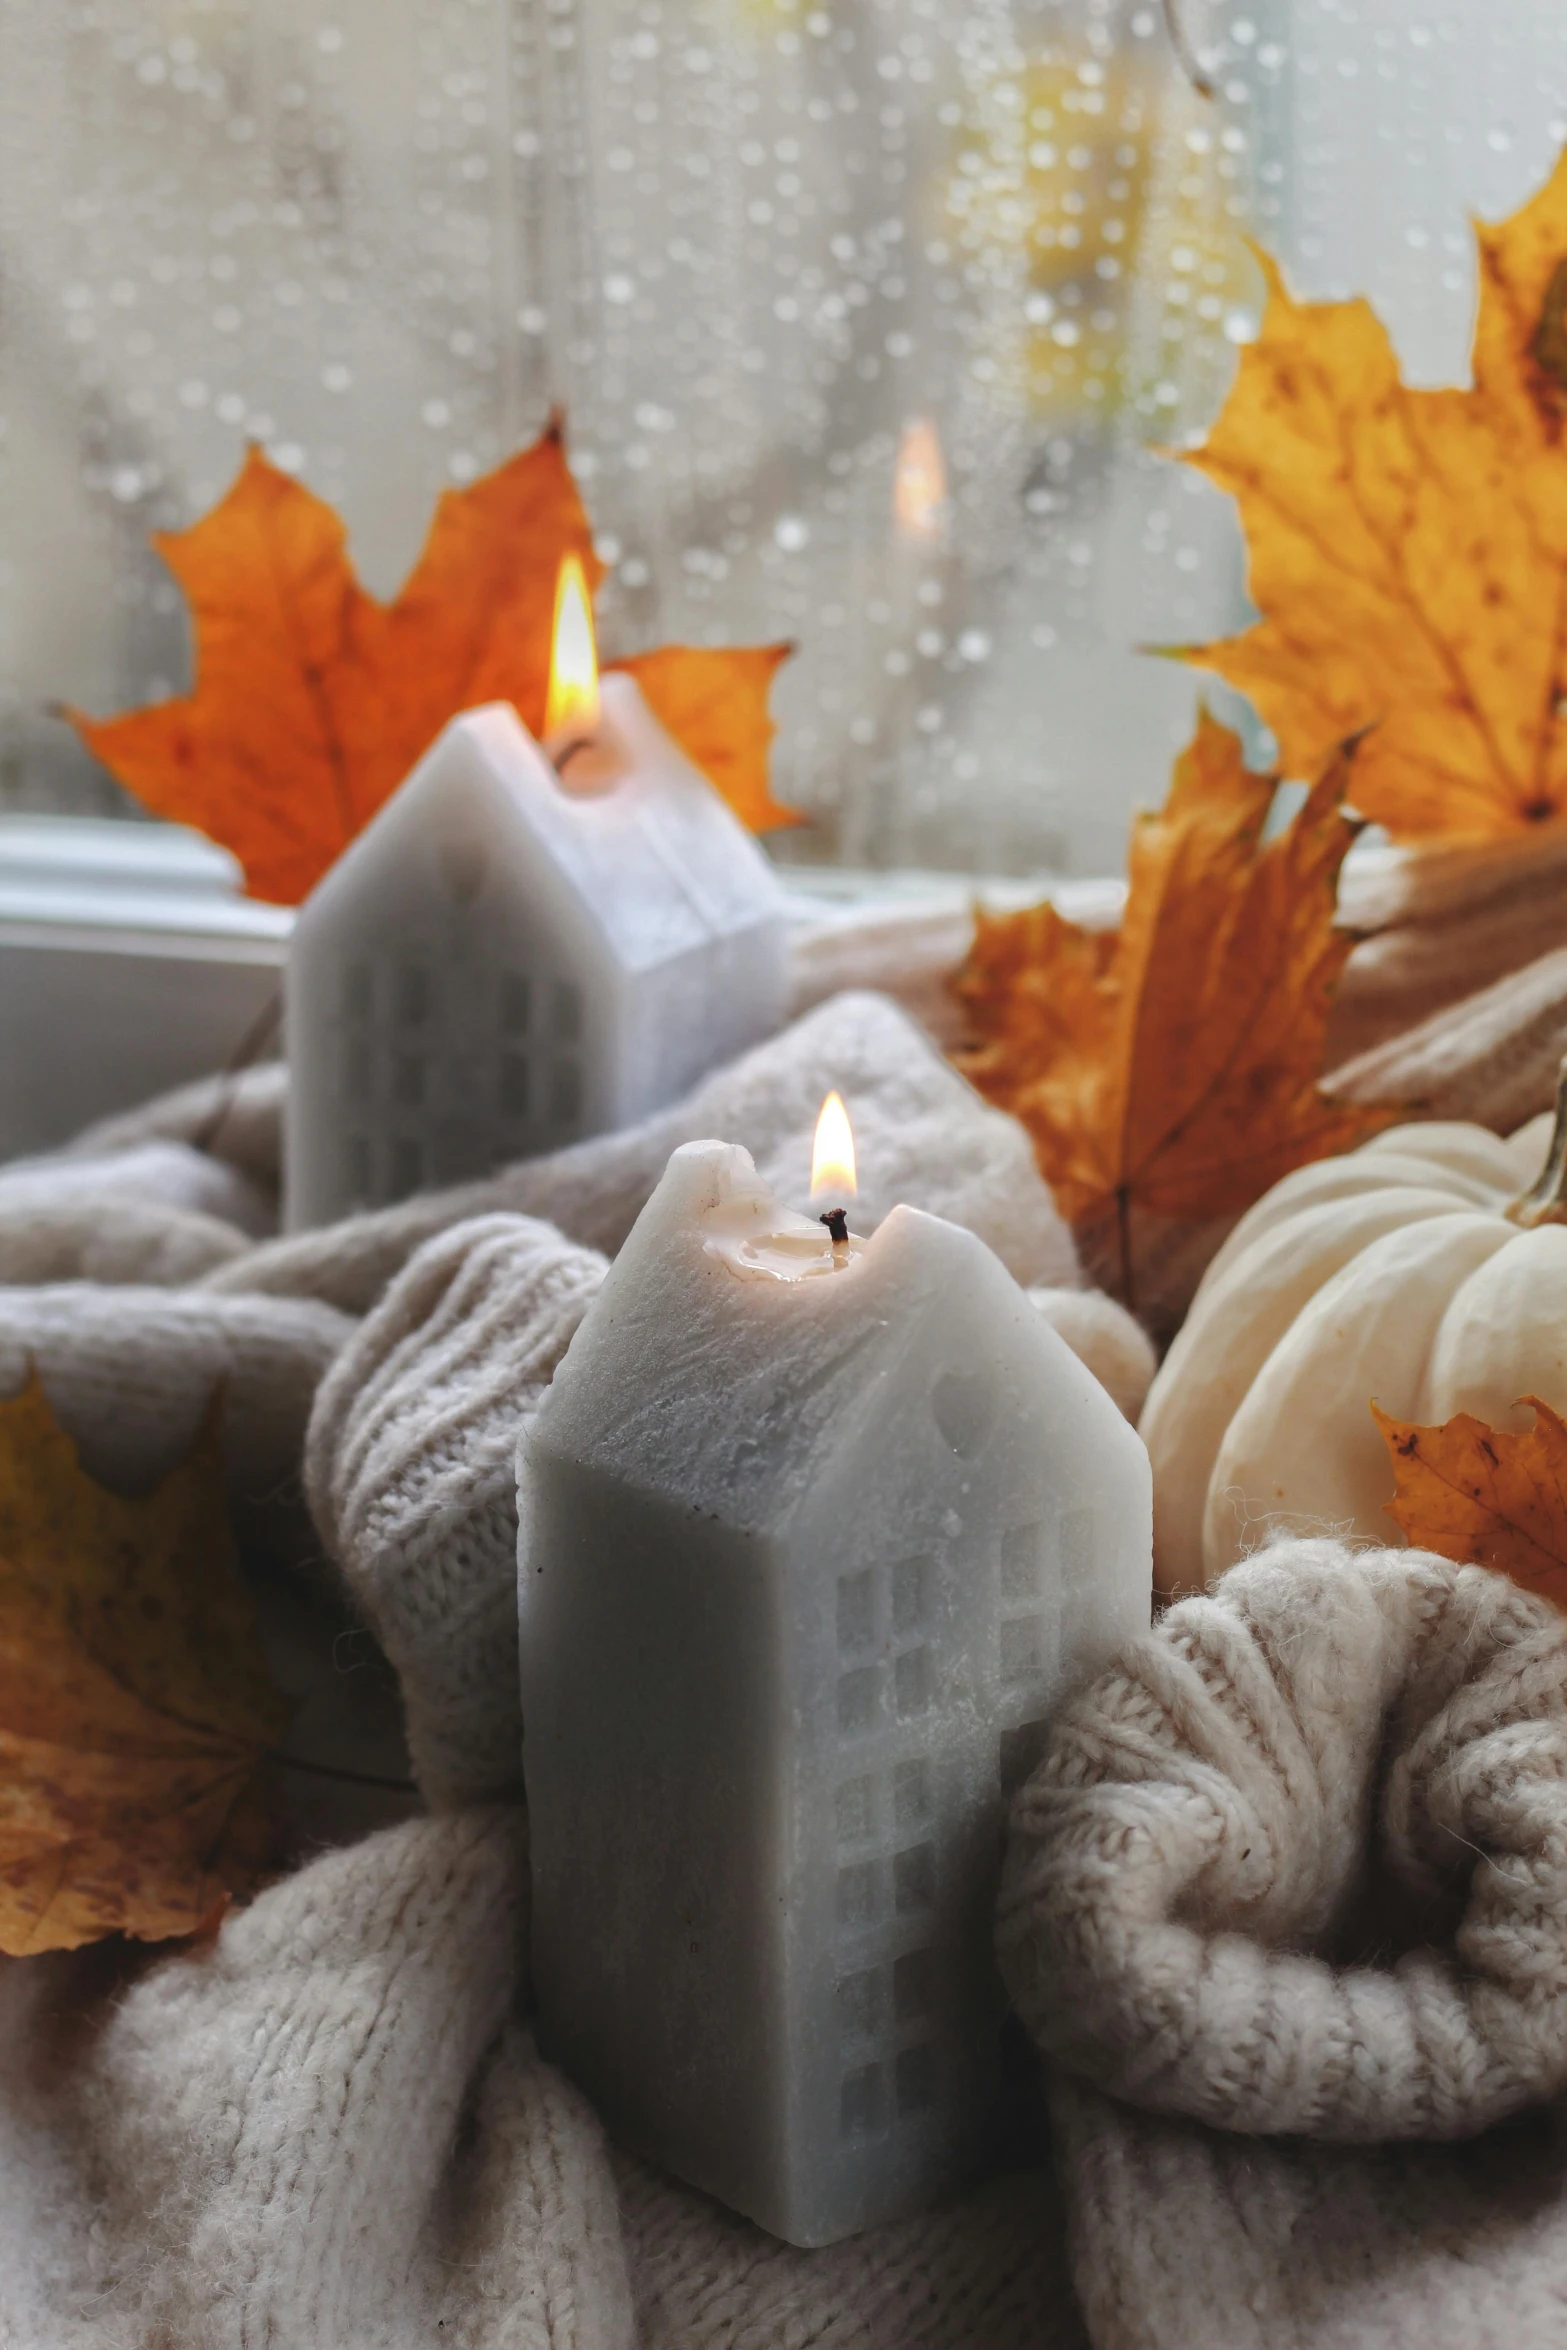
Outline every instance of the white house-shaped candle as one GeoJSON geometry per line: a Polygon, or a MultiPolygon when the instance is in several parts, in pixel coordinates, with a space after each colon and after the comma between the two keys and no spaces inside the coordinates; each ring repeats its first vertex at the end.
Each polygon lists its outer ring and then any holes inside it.
{"type": "Polygon", "coordinates": [[[285,1218],[290,1227],[311,1226],[427,1188],[482,1176],[498,1166],[640,1118],[776,1027],[786,998],[785,925],[781,893],[765,854],[660,725],[629,675],[603,678],[601,715],[587,755],[555,768],[507,704],[491,704],[456,718],[299,910],[286,977],[286,1040],[290,1077],[286,1131],[285,1218]]]}
{"type": "Polygon", "coordinates": [[[868,1241],[835,1246],[818,1221],[777,1206],[742,1148],[701,1142],[678,1150],[578,1331],[519,1453],[519,1595],[534,1968],[542,2040],[631,2144],[790,2241],[821,2245],[917,2206],[981,2159],[993,2124],[1003,2001],[990,1950],[1005,1796],[1030,1768],[1058,1699],[1149,1621],[1151,1478],[1142,1442],[981,1241],[943,1220],[900,1206],[868,1241]]]}

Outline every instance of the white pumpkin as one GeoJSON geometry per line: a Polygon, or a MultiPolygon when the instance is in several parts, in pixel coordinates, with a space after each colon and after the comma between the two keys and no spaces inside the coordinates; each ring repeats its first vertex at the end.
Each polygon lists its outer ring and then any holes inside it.
{"type": "Polygon", "coordinates": [[[1434,1425],[1466,1410],[1499,1427],[1528,1428],[1532,1417],[1516,1400],[1532,1392],[1567,1413],[1567,1223],[1556,1221],[1567,1135],[1567,1082],[1555,1125],[1547,1113],[1505,1139],[1466,1123],[1407,1124],[1388,1129],[1353,1153],[1304,1167],[1281,1181],[1243,1217],[1205,1273],[1188,1316],[1152,1386],[1140,1425],[1154,1465],[1155,1586],[1172,1595],[1203,1587],[1276,1526],[1389,1543],[1402,1539],[1384,1509],[1395,1489],[1387,1449],[1368,1409],[1371,1399],[1396,1418],[1434,1425]]]}

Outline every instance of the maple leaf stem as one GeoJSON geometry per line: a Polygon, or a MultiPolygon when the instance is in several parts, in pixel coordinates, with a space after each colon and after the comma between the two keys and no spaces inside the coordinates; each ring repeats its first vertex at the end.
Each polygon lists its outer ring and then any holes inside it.
{"type": "Polygon", "coordinates": [[[212,1110],[191,1136],[191,1147],[210,1156],[217,1137],[228,1120],[236,1102],[239,1077],[254,1064],[281,1025],[283,1010],[282,991],[274,991],[264,1004],[260,1013],[244,1033],[224,1069],[212,1110]]]}
{"type": "Polygon", "coordinates": [[[412,1794],[418,1791],[412,1780],[387,1777],[343,1767],[314,1762],[274,1747],[264,1749],[264,1757],[275,1766],[321,1778],[386,1791],[412,1794]]]}
{"type": "Polygon", "coordinates": [[[1120,1264],[1122,1301],[1128,1312],[1135,1313],[1135,1287],[1133,1267],[1131,1230],[1131,1195],[1129,1185],[1121,1184],[1116,1191],[1117,1224],[1120,1264]]]}

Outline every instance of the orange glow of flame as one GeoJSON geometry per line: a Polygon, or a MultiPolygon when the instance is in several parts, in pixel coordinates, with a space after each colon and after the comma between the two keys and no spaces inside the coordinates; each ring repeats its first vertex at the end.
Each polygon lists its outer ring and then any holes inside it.
{"type": "Polygon", "coordinates": [[[908,419],[903,428],[896,457],[893,493],[893,513],[899,528],[912,537],[928,539],[940,534],[946,515],[947,488],[944,459],[936,427],[929,418],[908,419]]]}
{"type": "Polygon", "coordinates": [[[545,743],[554,749],[577,745],[594,737],[600,722],[599,677],[591,602],[582,563],[574,552],[563,559],[557,583],[545,725],[545,743]]]}
{"type": "Polygon", "coordinates": [[[830,1191],[853,1198],[857,1193],[855,1148],[848,1115],[841,1096],[835,1089],[827,1095],[818,1118],[813,1148],[810,1193],[812,1201],[830,1191]]]}

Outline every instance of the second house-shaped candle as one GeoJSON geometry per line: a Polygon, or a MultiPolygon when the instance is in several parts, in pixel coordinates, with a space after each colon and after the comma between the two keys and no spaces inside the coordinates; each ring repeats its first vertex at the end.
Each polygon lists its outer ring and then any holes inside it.
{"type": "Polygon", "coordinates": [[[990,1947],[1005,1795],[1030,1768],[1059,1697],[1149,1621],[1151,1480],[1142,1442],[981,1241],[953,1224],[901,1206],[863,1243],[775,1203],[744,1149],[702,1142],[678,1149],[578,1331],[519,1453],[519,1608],[540,2040],[586,2087],[614,2128],[670,2169],[798,2244],[823,2244],[918,2205],[982,2158],[994,2122],[1002,2002],[990,1947]]]}
{"type": "Polygon", "coordinates": [[[463,1179],[648,1114],[778,1024],[786,987],[783,898],[763,851],[659,724],[630,676],[606,675],[591,741],[565,744],[557,769],[507,704],[491,704],[458,717],[308,898],[295,925],[286,982],[286,1042],[290,1076],[285,1142],[285,1221],[300,1228],[463,1179]]]}

